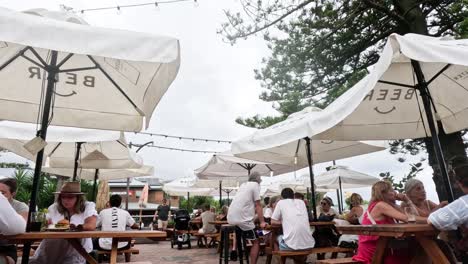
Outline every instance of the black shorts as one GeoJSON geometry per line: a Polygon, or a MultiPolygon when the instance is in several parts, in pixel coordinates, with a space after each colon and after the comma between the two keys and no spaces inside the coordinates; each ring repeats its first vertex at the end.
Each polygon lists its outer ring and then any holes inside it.
{"type": "Polygon", "coordinates": [[[257,234],[258,229],[256,228],[249,230],[243,230],[238,227],[236,227],[237,231],[242,233],[242,236],[247,240],[255,240],[259,238],[258,233],[257,234]]]}
{"type": "Polygon", "coordinates": [[[17,249],[15,245],[0,245],[0,255],[11,257],[16,263],[17,260],[17,249]]]}

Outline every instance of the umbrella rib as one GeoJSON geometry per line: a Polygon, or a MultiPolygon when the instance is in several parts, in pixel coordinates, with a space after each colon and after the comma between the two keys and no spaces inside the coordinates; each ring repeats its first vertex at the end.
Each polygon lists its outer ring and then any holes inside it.
{"type": "Polygon", "coordinates": [[[35,56],[43,65],[43,67],[49,66],[48,65],[48,63],[44,60],[43,59],[37,52],[34,48],[30,47],[28,47],[29,49],[35,56]]]}
{"type": "Polygon", "coordinates": [[[63,142],[59,142],[48,155],[50,157],[57,149],[62,143],[63,142]]]}
{"type": "Polygon", "coordinates": [[[400,83],[387,81],[381,80],[380,80],[377,82],[391,85],[406,87],[409,88],[414,88],[412,89],[416,88],[415,86],[411,85],[404,84],[400,83]]]}
{"type": "Polygon", "coordinates": [[[138,112],[142,115],[144,116],[145,115],[144,112],[139,109],[136,105],[129,97],[121,88],[109,75],[106,71],[104,71],[102,67],[100,65],[93,57],[88,55],[87,57],[93,62],[96,66],[105,76],[122,94],[130,103],[136,110],[138,112]]]}
{"type": "Polygon", "coordinates": [[[428,85],[433,81],[446,70],[451,66],[453,65],[450,64],[448,64],[445,66],[436,74],[428,81],[427,82],[428,85]]]}
{"type": "Polygon", "coordinates": [[[59,70],[59,73],[66,72],[84,71],[89,70],[97,69],[99,68],[95,66],[93,67],[89,67],[77,68],[73,68],[69,69],[59,70]]]}
{"type": "Polygon", "coordinates": [[[59,68],[69,60],[74,54],[75,53],[69,53],[61,62],[57,64],[57,68],[59,68]]]}
{"type": "Polygon", "coordinates": [[[4,63],[4,64],[0,66],[0,71],[2,70],[12,62],[15,60],[19,57],[23,55],[25,51],[26,51],[31,48],[29,47],[27,47],[21,50],[15,55],[4,63]]]}
{"type": "Polygon", "coordinates": [[[24,58],[27,60],[37,66],[43,69],[45,69],[45,66],[35,61],[27,56],[23,54],[20,56],[24,58]]]}

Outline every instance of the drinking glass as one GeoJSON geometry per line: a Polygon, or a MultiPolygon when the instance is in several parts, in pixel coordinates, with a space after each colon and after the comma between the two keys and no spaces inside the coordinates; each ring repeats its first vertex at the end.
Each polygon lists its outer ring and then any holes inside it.
{"type": "Polygon", "coordinates": [[[412,223],[412,224],[416,223],[416,214],[417,214],[415,209],[411,207],[405,207],[404,209],[405,211],[406,216],[407,214],[408,219],[408,223],[412,223]]]}
{"type": "Polygon", "coordinates": [[[32,212],[31,215],[30,223],[30,227],[31,231],[41,231],[41,228],[45,218],[45,214],[42,212],[32,212]]]}

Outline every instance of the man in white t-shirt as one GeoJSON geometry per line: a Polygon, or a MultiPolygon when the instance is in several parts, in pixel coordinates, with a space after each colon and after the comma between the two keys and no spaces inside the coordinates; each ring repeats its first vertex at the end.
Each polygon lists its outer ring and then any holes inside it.
{"type": "MultiPolygon", "coordinates": [[[[98,228],[100,225],[102,231],[125,231],[127,226],[131,227],[133,229],[138,229],[138,225],[135,221],[127,211],[119,208],[121,204],[122,199],[120,195],[112,195],[109,202],[111,207],[103,210],[99,214],[99,216],[97,224],[98,228]]],[[[95,249],[111,250],[112,246],[112,238],[99,238],[97,244],[95,244],[95,249]]],[[[129,242],[119,242],[118,247],[119,249],[128,247],[130,246],[129,242]]]]}
{"type": "Polygon", "coordinates": [[[266,224],[264,220],[262,207],[260,201],[260,187],[261,177],[259,173],[255,172],[249,175],[249,181],[241,185],[234,198],[229,208],[227,219],[228,223],[236,226],[241,229],[245,238],[252,241],[252,247],[250,251],[250,264],[256,264],[259,252],[259,242],[257,233],[255,230],[255,225],[254,221],[256,212],[259,222],[260,220],[260,228],[265,228],[266,224]]]}
{"type": "Polygon", "coordinates": [[[281,193],[282,199],[277,203],[271,219],[272,224],[282,224],[283,235],[278,236],[278,241],[280,250],[301,250],[315,247],[315,243],[310,230],[307,210],[303,200],[294,199],[294,191],[290,188],[284,188],[281,193]]]}
{"type": "MultiPolygon", "coordinates": [[[[0,235],[13,235],[25,232],[26,222],[21,215],[17,214],[6,197],[0,193],[0,235]]],[[[9,264],[16,263],[16,246],[0,242],[0,259],[9,264]]]]}

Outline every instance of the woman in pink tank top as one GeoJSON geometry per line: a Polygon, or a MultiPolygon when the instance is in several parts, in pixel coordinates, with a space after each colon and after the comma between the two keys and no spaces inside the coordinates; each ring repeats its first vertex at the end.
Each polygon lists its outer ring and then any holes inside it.
{"type": "MultiPolygon", "coordinates": [[[[362,225],[383,224],[394,224],[398,221],[407,222],[407,217],[395,203],[396,200],[401,200],[408,201],[408,199],[405,195],[396,193],[389,182],[385,181],[379,181],[372,186],[372,194],[370,203],[366,212],[363,214],[362,225]]],[[[359,238],[357,254],[352,259],[367,264],[372,262],[372,258],[375,252],[377,244],[378,236],[374,236],[360,235],[359,238]]],[[[384,259],[384,264],[402,264],[410,262],[410,258],[406,252],[398,250],[399,252],[387,253],[384,259]]],[[[427,218],[421,217],[417,217],[417,221],[425,222],[427,218]]]]}

